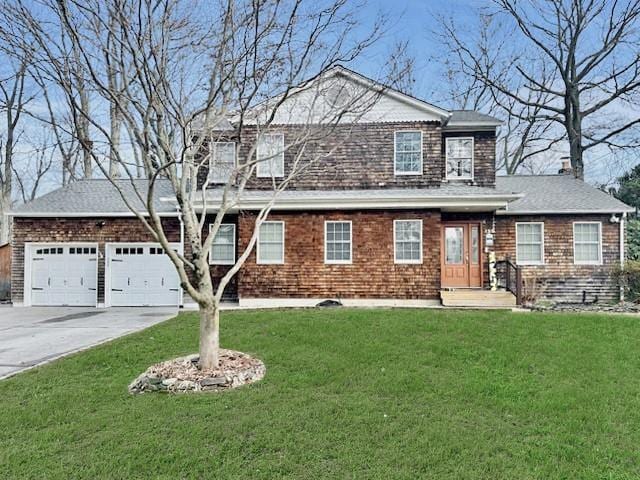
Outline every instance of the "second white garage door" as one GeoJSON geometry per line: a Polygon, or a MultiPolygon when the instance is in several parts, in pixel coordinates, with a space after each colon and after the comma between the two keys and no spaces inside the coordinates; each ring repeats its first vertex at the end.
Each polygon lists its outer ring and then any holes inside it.
{"type": "Polygon", "coordinates": [[[179,278],[173,264],[160,245],[154,244],[110,244],[106,246],[108,262],[106,288],[109,295],[107,301],[110,306],[158,306],[179,305],[181,301],[181,294],[179,278]]]}

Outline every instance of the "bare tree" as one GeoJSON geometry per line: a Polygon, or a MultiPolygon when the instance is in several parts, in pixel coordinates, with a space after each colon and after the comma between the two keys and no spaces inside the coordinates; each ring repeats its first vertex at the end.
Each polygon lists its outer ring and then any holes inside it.
{"type": "Polygon", "coordinates": [[[7,78],[0,78],[0,111],[4,116],[3,133],[0,138],[0,244],[9,240],[9,223],[6,219],[5,215],[11,207],[13,198],[14,167],[15,150],[19,140],[20,133],[19,128],[20,120],[24,113],[25,107],[32,98],[26,91],[25,84],[27,73],[28,56],[23,56],[18,59],[17,66],[7,78]]]}
{"type": "MultiPolygon", "coordinates": [[[[90,123],[95,140],[90,151],[94,162],[119,190],[125,203],[166,251],[177,270],[183,288],[200,307],[200,364],[203,369],[218,366],[219,338],[219,306],[225,288],[250,255],[256,243],[260,226],[283,190],[310,167],[332,153],[319,147],[318,140],[330,135],[337,125],[356,122],[370,107],[380,93],[337,74],[336,65],[352,61],[381,36],[381,22],[377,22],[360,38],[354,37],[358,5],[344,0],[302,1],[245,1],[111,0],[107,1],[39,0],[39,9],[30,8],[21,0],[5,4],[4,11],[27,36],[16,40],[16,49],[33,49],[39,58],[35,65],[47,78],[54,78],[64,66],[57,55],[66,46],[57,45],[61,29],[68,34],[87,88],[96,98],[92,112],[72,92],[72,84],[61,82],[80,117],[90,123]],[[226,215],[241,206],[245,187],[257,170],[271,172],[271,192],[257,212],[253,231],[245,248],[217,285],[213,285],[208,261],[212,243],[226,215]],[[224,186],[211,190],[207,178],[198,190],[195,186],[203,171],[217,158],[211,142],[230,137],[249,150],[236,155],[237,162],[224,186]],[[171,184],[184,230],[185,252],[174,251],[154,201],[155,185],[164,178],[171,184]],[[296,118],[298,126],[286,138],[287,171],[277,175],[272,162],[284,152],[270,149],[268,155],[257,155],[257,147],[263,136],[301,110],[294,106],[304,105],[307,114],[296,118]],[[97,112],[115,104],[131,144],[123,148],[97,112]],[[142,164],[149,188],[139,188],[139,183],[113,179],[103,160],[113,153],[127,181],[136,178],[137,164],[142,164]],[[41,21],[36,13],[61,20],[60,26],[41,21]],[[115,88],[109,76],[116,74],[122,83],[115,88]],[[125,192],[132,187],[136,195],[133,199],[125,192]]],[[[82,144],[82,131],[75,130],[82,144]]]]}
{"type": "Polygon", "coordinates": [[[456,22],[445,23],[443,31],[465,73],[471,76],[478,87],[490,90],[499,105],[504,106],[504,99],[510,99],[525,111],[515,111],[516,118],[549,124],[562,129],[563,138],[568,141],[570,158],[575,175],[582,178],[584,174],[583,154],[587,150],[604,145],[614,148],[627,148],[638,145],[633,140],[640,118],[633,107],[640,97],[640,32],[639,28],[640,0],[610,1],[604,0],[529,0],[525,2],[493,0],[497,10],[484,15],[498,18],[500,29],[493,32],[492,41],[483,44],[467,32],[471,29],[456,22]],[[502,68],[495,69],[495,63],[486,59],[497,60],[502,68]]]}
{"type": "Polygon", "coordinates": [[[20,201],[25,203],[34,200],[40,193],[44,182],[51,172],[57,165],[57,160],[55,138],[49,127],[43,126],[42,130],[38,135],[28,136],[22,141],[26,150],[20,153],[21,161],[13,163],[13,169],[17,191],[17,195],[20,201]]]}
{"type": "MultiPolygon", "coordinates": [[[[511,176],[523,169],[527,170],[536,169],[535,162],[546,157],[546,153],[560,142],[562,135],[554,125],[539,119],[540,108],[536,105],[548,102],[548,95],[538,91],[527,91],[528,103],[521,103],[484,81],[468,63],[466,50],[460,46],[462,33],[458,30],[459,26],[453,17],[441,15],[436,18],[439,29],[433,32],[435,37],[439,42],[439,49],[434,58],[443,68],[448,81],[445,82],[444,101],[450,103],[454,109],[475,110],[500,118],[505,124],[499,129],[496,144],[496,168],[511,176]]],[[[518,79],[511,71],[511,66],[517,59],[517,54],[510,50],[511,35],[504,35],[504,28],[498,17],[479,12],[477,16],[477,26],[473,27],[475,42],[472,47],[475,56],[491,78],[500,78],[514,89],[519,90],[518,79]]]]}

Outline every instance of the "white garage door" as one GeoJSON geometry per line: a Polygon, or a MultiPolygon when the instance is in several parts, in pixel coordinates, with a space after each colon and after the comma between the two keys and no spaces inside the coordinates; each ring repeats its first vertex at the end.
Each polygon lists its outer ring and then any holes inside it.
{"type": "Polygon", "coordinates": [[[110,306],[163,306],[180,304],[180,284],[178,275],[172,262],[159,245],[142,244],[111,244],[107,246],[108,272],[109,279],[107,287],[110,293],[110,306]]]}
{"type": "Polygon", "coordinates": [[[91,246],[69,245],[62,244],[58,245],[34,245],[30,247],[31,275],[31,305],[45,305],[95,306],[97,291],[97,249],[95,245],[91,246]]]}

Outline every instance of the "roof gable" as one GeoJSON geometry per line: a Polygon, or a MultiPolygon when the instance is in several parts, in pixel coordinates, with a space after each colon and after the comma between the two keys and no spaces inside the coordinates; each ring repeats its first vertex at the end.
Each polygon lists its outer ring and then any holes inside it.
{"type": "MultiPolygon", "coordinates": [[[[339,66],[332,69],[324,75],[313,80],[295,91],[279,106],[272,123],[278,125],[328,123],[335,120],[337,112],[341,112],[348,106],[348,112],[339,120],[345,123],[416,122],[434,122],[445,123],[451,115],[448,111],[386,86],[344,67],[339,66]],[[336,92],[344,97],[342,105],[335,101],[336,92]]],[[[246,123],[261,123],[265,121],[274,102],[278,101],[280,97],[275,98],[255,108],[253,118],[247,116],[246,123]]]]}

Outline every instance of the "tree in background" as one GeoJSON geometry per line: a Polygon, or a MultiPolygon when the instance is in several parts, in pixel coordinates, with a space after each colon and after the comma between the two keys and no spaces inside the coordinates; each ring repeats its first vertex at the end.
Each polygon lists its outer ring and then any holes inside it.
{"type": "MultiPolygon", "coordinates": [[[[618,188],[613,190],[614,196],[623,202],[633,207],[637,210],[640,208],[640,165],[639,164],[617,179],[618,188]]],[[[640,261],[640,219],[635,215],[628,219],[626,232],[627,236],[627,258],[630,260],[640,261]]]]}
{"type": "Polygon", "coordinates": [[[506,112],[509,119],[517,124],[522,147],[528,149],[546,142],[566,141],[574,174],[581,179],[584,175],[584,152],[603,146],[615,152],[640,145],[640,116],[635,106],[640,102],[640,0],[612,1],[604,0],[530,0],[522,2],[507,0],[493,0],[493,8],[482,11],[478,18],[479,28],[471,28],[457,19],[442,18],[440,36],[456,72],[465,77],[470,92],[477,98],[488,98],[495,109],[506,112]],[[531,126],[542,130],[543,136],[534,135],[533,147],[528,140],[531,126]]]}

